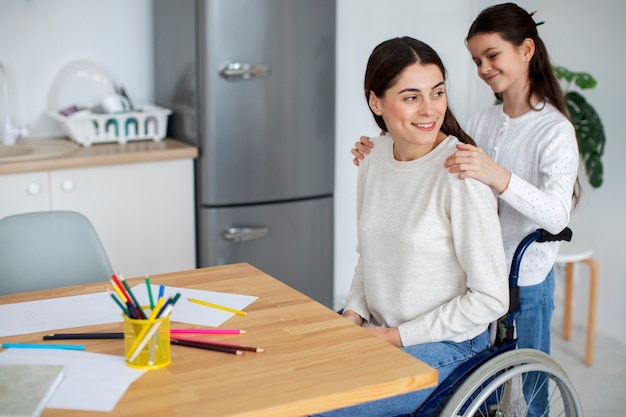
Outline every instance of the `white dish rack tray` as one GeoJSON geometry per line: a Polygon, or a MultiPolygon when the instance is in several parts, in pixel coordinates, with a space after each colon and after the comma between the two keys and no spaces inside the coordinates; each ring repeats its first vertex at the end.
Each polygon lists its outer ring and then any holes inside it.
{"type": "Polygon", "coordinates": [[[87,111],[81,111],[68,116],[52,111],[48,111],[49,115],[60,123],[65,133],[74,141],[85,146],[99,143],[116,142],[123,144],[129,141],[151,139],[158,142],[165,137],[167,130],[167,122],[172,110],[152,105],[137,106],[135,111],[118,114],[98,114],[87,111]]]}

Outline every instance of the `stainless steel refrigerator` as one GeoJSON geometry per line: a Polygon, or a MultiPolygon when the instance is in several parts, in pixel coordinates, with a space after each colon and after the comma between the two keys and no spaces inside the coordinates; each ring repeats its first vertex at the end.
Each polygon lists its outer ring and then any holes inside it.
{"type": "Polygon", "coordinates": [[[333,303],[333,228],[335,73],[335,0],[156,0],[154,4],[156,102],[173,110],[169,123],[168,135],[198,145],[200,155],[196,162],[198,245],[198,267],[240,262],[247,262],[331,308],[333,303]]]}

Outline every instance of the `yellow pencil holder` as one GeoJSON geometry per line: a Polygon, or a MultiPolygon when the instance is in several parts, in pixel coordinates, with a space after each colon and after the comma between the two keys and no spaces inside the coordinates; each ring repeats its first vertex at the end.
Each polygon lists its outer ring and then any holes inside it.
{"type": "Polygon", "coordinates": [[[152,320],[146,319],[132,319],[123,314],[124,324],[124,336],[125,358],[126,364],[133,368],[145,370],[159,369],[166,366],[171,362],[170,339],[170,320],[168,316],[152,320]]]}

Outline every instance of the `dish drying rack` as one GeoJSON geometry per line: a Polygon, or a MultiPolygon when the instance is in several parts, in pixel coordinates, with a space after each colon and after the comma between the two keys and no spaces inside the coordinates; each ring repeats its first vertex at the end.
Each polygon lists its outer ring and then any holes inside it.
{"type": "Polygon", "coordinates": [[[80,144],[86,146],[99,143],[114,142],[124,144],[130,141],[150,139],[160,141],[166,136],[168,117],[171,113],[171,110],[157,106],[149,105],[139,106],[133,111],[116,114],[99,114],[88,111],[82,111],[66,116],[54,111],[48,111],[49,115],[59,122],[64,131],[71,139],[80,144]]]}

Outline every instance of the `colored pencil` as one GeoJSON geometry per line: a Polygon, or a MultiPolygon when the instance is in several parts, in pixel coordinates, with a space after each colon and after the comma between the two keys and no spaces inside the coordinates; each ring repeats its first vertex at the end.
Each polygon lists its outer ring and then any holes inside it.
{"type": "Polygon", "coordinates": [[[243,311],[228,307],[223,306],[205,301],[196,299],[194,298],[188,298],[188,301],[198,304],[229,312],[240,315],[245,316],[247,315],[247,313],[243,311]]]}
{"type": "MultiPolygon", "coordinates": [[[[95,333],[55,333],[43,336],[43,340],[67,340],[90,339],[124,339],[124,332],[103,332],[99,333],[95,333]]],[[[170,329],[170,335],[187,334],[238,334],[245,333],[245,330],[227,329],[170,329]]]]}
{"type": "MultiPolygon", "coordinates": [[[[154,364],[154,358],[156,350],[156,347],[158,336],[156,333],[151,337],[151,344],[148,365],[151,366],[154,364]]],[[[159,339],[160,353],[161,351],[161,357],[163,357],[163,353],[160,341],[159,339]]]]}
{"type": "Polygon", "coordinates": [[[170,303],[166,308],[162,309],[161,310],[159,317],[165,317],[170,314],[173,309],[174,303],[170,303]]]}
{"type": "Polygon", "coordinates": [[[242,334],[247,332],[244,330],[232,329],[171,329],[170,333],[173,334],[242,334]]]}
{"type": "Polygon", "coordinates": [[[173,307],[176,303],[182,294],[178,293],[173,297],[170,297],[164,304],[162,308],[160,310],[157,315],[157,319],[163,316],[166,316],[172,310],[169,306],[173,307]]]}
{"type": "Polygon", "coordinates": [[[245,353],[241,350],[225,347],[215,346],[199,343],[190,342],[176,339],[171,339],[171,344],[202,349],[209,350],[238,355],[242,355],[245,353]]]}
{"type": "Polygon", "coordinates": [[[125,294],[124,294],[115,282],[114,280],[111,280],[111,282],[113,289],[115,292],[117,294],[124,304],[128,302],[129,301],[125,294]]]}
{"type": "Polygon", "coordinates": [[[164,285],[160,285],[159,287],[158,298],[162,298],[164,295],[164,285]]]}
{"type": "Polygon", "coordinates": [[[46,349],[53,349],[74,350],[85,350],[85,346],[81,345],[45,344],[36,344],[14,343],[1,343],[0,347],[5,348],[23,348],[46,349]]]}
{"type": "Polygon", "coordinates": [[[130,298],[136,307],[142,319],[147,319],[147,317],[137,300],[130,287],[121,274],[117,274],[119,275],[119,281],[121,282],[130,298]]]}
{"type": "Polygon", "coordinates": [[[171,335],[171,340],[175,340],[212,346],[229,348],[234,349],[245,351],[256,352],[263,352],[265,349],[260,348],[242,345],[237,344],[225,343],[212,340],[209,340],[193,338],[185,337],[177,335],[171,335]]]}
{"type": "Polygon", "coordinates": [[[107,292],[110,296],[122,310],[124,313],[124,314],[128,316],[128,312],[126,308],[122,303],[115,295],[115,294],[112,290],[108,289],[107,288],[107,292]]]}
{"type": "Polygon", "coordinates": [[[150,280],[149,276],[146,276],[145,279],[145,283],[146,283],[149,300],[151,309],[154,309],[154,302],[152,293],[150,280]]]}
{"type": "Polygon", "coordinates": [[[130,300],[126,302],[128,313],[128,317],[134,319],[140,319],[140,317],[137,310],[135,305],[134,305],[130,300]]]}
{"type": "Polygon", "coordinates": [[[76,333],[78,334],[70,333],[56,333],[43,336],[43,340],[65,340],[88,339],[124,339],[124,332],[112,332],[106,333],[102,333],[76,333]]]}
{"type": "Polygon", "coordinates": [[[114,274],[112,274],[112,279],[115,285],[120,291],[123,294],[126,301],[131,301],[130,297],[129,297],[124,288],[118,277],[114,274]]]}
{"type": "Polygon", "coordinates": [[[166,308],[173,302],[173,298],[172,297],[168,297],[160,309],[157,314],[157,318],[160,318],[163,314],[166,308]]]}

